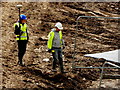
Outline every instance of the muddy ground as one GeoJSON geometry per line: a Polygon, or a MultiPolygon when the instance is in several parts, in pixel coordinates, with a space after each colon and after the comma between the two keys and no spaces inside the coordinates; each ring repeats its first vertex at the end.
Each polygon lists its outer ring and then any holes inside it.
{"type": "MultiPolygon", "coordinates": [[[[99,81],[99,77],[101,70],[99,69],[76,69],[72,70],[72,61],[75,61],[74,65],[81,66],[102,66],[103,62],[98,62],[103,59],[88,58],[83,56],[84,54],[101,52],[113,50],[120,49],[120,41],[119,43],[120,37],[119,25],[119,20],[109,19],[111,20],[105,19],[89,19],[83,18],[79,20],[78,32],[76,32],[76,20],[78,16],[91,16],[112,17],[116,17],[120,16],[119,2],[109,3],[106,2],[102,3],[96,3],[98,2],[90,3],[91,2],[63,3],[31,2],[26,3],[22,2],[2,2],[2,25],[1,29],[2,35],[2,57],[0,57],[2,61],[2,67],[3,71],[2,80],[2,88],[39,88],[43,89],[47,88],[51,89],[62,88],[67,88],[65,89],[71,88],[77,90],[91,88],[97,88],[99,81]],[[52,62],[52,58],[50,53],[46,52],[47,48],[46,43],[47,45],[47,36],[50,31],[54,26],[54,24],[58,21],[62,23],[64,28],[63,35],[65,42],[66,48],[63,50],[64,54],[64,67],[66,72],[68,73],[62,74],[59,73],[59,66],[58,68],[58,72],[56,73],[51,72],[52,62]],[[29,27],[29,36],[30,38],[28,44],[26,53],[24,57],[24,60],[26,67],[22,67],[17,64],[17,43],[15,39],[13,24],[18,20],[18,10],[15,6],[18,4],[22,4],[23,8],[21,9],[21,13],[27,15],[27,23],[29,27]],[[75,57],[73,60],[75,34],[77,34],[76,44],[77,46],[75,51],[76,53],[75,57]],[[49,61],[44,61],[45,57],[49,59],[49,61]]],[[[105,71],[112,74],[117,73],[117,70],[109,70],[109,69],[105,71]]],[[[118,83],[118,87],[111,86],[109,87],[106,86],[102,88],[119,88],[120,86],[118,83]]]]}

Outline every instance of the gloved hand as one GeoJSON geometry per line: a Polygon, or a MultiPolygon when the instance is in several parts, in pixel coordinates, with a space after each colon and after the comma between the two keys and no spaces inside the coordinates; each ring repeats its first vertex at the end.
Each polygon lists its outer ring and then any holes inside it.
{"type": "Polygon", "coordinates": [[[16,24],[14,33],[17,35],[22,35],[23,31],[20,30],[21,27],[18,27],[16,24]]]}
{"type": "Polygon", "coordinates": [[[48,49],[49,54],[52,50],[53,49],[48,49]]]}
{"type": "Polygon", "coordinates": [[[24,34],[23,33],[22,29],[21,31],[20,29],[20,35],[24,34]]]}
{"type": "Polygon", "coordinates": [[[65,49],[65,46],[63,46],[63,49],[65,49]]]}

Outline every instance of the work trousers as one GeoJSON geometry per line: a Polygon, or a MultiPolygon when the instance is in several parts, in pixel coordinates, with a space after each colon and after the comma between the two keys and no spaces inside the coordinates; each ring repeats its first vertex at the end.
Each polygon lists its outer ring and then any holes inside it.
{"type": "Polygon", "coordinates": [[[24,55],[26,51],[27,43],[29,41],[25,40],[19,40],[17,41],[18,43],[18,60],[20,61],[17,61],[21,64],[22,64],[22,60],[24,55]]]}
{"type": "Polygon", "coordinates": [[[62,49],[59,49],[53,48],[54,52],[52,52],[53,59],[52,68],[52,69],[56,69],[57,60],[59,63],[60,67],[60,71],[63,72],[63,64],[62,53],[62,49]]]}

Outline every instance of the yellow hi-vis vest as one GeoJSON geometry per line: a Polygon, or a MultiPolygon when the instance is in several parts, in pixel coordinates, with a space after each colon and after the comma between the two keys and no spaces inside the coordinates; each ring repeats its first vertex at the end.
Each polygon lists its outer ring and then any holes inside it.
{"type": "MultiPolygon", "coordinates": [[[[25,23],[24,25],[20,24],[21,28],[19,29],[23,31],[22,35],[16,35],[16,40],[27,40],[28,39],[27,34],[27,24],[25,23]]],[[[14,29],[16,25],[19,27],[19,22],[18,22],[14,24],[14,29]]]]}
{"type": "MultiPolygon", "coordinates": [[[[52,45],[54,37],[54,32],[52,30],[48,35],[48,40],[47,45],[48,49],[52,49],[52,45]]],[[[61,42],[61,48],[62,46],[62,42],[63,44],[62,39],[62,31],[59,31],[59,34],[61,42]]]]}

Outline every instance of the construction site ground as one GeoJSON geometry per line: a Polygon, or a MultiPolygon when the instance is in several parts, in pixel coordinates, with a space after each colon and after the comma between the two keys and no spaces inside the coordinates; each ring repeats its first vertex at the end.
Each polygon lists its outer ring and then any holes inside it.
{"type": "MultiPolygon", "coordinates": [[[[113,20],[108,22],[103,20],[103,23],[98,23],[95,27],[93,22],[87,19],[81,19],[80,22],[86,22],[93,25],[92,27],[83,25],[79,27],[79,31],[77,33],[77,51],[76,49],[77,54],[73,60],[74,48],[74,43],[76,31],[76,20],[78,16],[94,16],[99,17],[97,16],[104,17],[120,17],[120,6],[119,2],[78,2],[74,3],[66,2],[62,3],[58,2],[49,3],[51,2],[0,2],[1,6],[2,23],[1,32],[1,41],[2,47],[0,47],[2,64],[2,88],[27,88],[31,89],[35,88],[42,89],[49,88],[53,89],[60,88],[72,88],[73,90],[77,90],[91,88],[98,88],[99,82],[99,78],[101,70],[99,69],[76,69],[72,70],[72,60],[75,61],[75,65],[85,67],[89,66],[94,67],[98,67],[102,66],[103,62],[98,61],[102,59],[99,59],[84,57],[85,54],[96,53],[120,49],[120,41],[119,20],[113,20]],[[52,64],[52,58],[51,53],[47,53],[47,36],[48,34],[54,26],[56,22],[61,22],[64,28],[63,31],[63,37],[65,41],[65,48],[63,51],[64,57],[63,55],[64,61],[64,68],[67,73],[63,74],[59,73],[59,65],[57,68],[57,73],[51,72],[52,64]],[[23,60],[26,66],[22,67],[17,64],[18,59],[17,56],[18,51],[17,48],[17,42],[15,39],[14,29],[13,25],[18,19],[18,10],[16,7],[17,4],[22,4],[23,6],[21,9],[21,14],[25,14],[27,16],[27,20],[29,35],[29,41],[27,46],[27,50],[23,60]],[[101,27],[97,30],[98,25],[101,27]]],[[[118,79],[113,80],[111,79],[107,80],[105,79],[102,83],[102,89],[112,89],[113,88],[120,89],[120,83],[118,79]]],[[[106,72],[111,74],[118,73],[117,70],[119,69],[107,69],[106,72]]]]}

